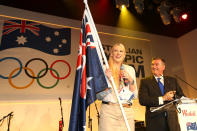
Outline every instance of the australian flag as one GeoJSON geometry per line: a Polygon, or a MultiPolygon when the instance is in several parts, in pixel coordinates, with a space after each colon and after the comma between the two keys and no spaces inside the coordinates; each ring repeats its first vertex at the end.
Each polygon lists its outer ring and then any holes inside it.
{"type": "Polygon", "coordinates": [[[97,43],[93,37],[93,33],[94,33],[91,29],[91,24],[89,23],[90,17],[89,18],[88,13],[85,9],[84,14],[82,21],[82,24],[80,37],[80,41],[78,54],[77,67],[75,79],[75,83],[72,101],[71,113],[70,116],[69,131],[85,131],[86,127],[86,110],[88,106],[96,100],[96,93],[97,93],[104,90],[104,89],[108,87],[108,86],[104,72],[102,66],[103,64],[99,58],[97,51],[97,43]]]}
{"type": "Polygon", "coordinates": [[[63,55],[68,55],[70,54],[71,42],[71,29],[69,28],[60,28],[62,29],[51,28],[35,22],[23,20],[6,20],[8,21],[4,21],[2,37],[0,47],[0,51],[7,49],[12,48],[26,47],[35,49],[49,54],[62,56],[63,55]]]}
{"type": "Polygon", "coordinates": [[[187,129],[187,131],[197,131],[197,126],[196,122],[188,122],[186,123],[187,129]]]}

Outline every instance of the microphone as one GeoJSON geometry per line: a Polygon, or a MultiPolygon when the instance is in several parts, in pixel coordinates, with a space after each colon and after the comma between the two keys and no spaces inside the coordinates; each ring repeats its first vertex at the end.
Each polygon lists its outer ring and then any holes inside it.
{"type": "MultiPolygon", "coordinates": [[[[122,78],[122,74],[121,77],[123,80],[125,86],[128,86],[129,84],[129,82],[127,78],[122,78]]],[[[120,70],[123,71],[124,70],[124,66],[122,65],[121,64],[120,70]]]]}

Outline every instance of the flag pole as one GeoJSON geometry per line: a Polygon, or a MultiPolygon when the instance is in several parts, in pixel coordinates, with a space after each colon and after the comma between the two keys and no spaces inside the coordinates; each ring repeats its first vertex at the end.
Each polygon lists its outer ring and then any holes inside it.
{"type": "MultiPolygon", "coordinates": [[[[130,131],[130,126],[129,126],[127,118],[122,105],[120,101],[120,99],[118,93],[113,77],[112,76],[110,77],[112,84],[112,85],[119,103],[122,114],[127,128],[128,130],[129,131],[130,131]]],[[[96,37],[97,40],[99,45],[98,45],[100,49],[102,56],[103,56],[106,67],[107,68],[109,68],[109,65],[103,49],[101,42],[99,38],[98,33],[95,33],[96,37]]],[[[92,28],[94,32],[97,32],[92,16],[90,11],[89,8],[88,3],[87,5],[87,0],[84,0],[85,8],[87,9],[90,20],[90,23],[92,23],[91,25],[94,27],[92,28]]]]}

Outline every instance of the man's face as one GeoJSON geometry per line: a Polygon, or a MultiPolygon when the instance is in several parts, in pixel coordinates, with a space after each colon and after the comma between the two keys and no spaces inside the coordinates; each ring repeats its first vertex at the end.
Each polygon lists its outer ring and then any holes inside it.
{"type": "Polygon", "coordinates": [[[157,60],[153,60],[151,66],[151,68],[152,74],[159,77],[159,76],[163,75],[164,69],[165,71],[165,66],[163,62],[159,59],[157,60]]]}

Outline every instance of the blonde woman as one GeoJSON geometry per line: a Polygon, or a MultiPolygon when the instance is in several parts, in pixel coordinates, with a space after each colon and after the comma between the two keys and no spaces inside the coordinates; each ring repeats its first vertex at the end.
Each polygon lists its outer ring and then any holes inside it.
{"type": "Polygon", "coordinates": [[[120,106],[118,103],[117,98],[112,87],[111,81],[110,78],[112,76],[116,86],[117,87],[113,87],[116,88],[119,94],[120,100],[123,106],[131,131],[135,130],[132,106],[132,99],[138,98],[137,97],[138,93],[136,81],[136,77],[134,68],[128,65],[123,64],[123,63],[126,53],[124,45],[120,43],[116,43],[112,48],[110,52],[110,55],[108,63],[109,63],[109,69],[105,69],[105,73],[108,79],[111,86],[104,91],[98,94],[97,93],[97,98],[101,100],[102,100],[101,111],[100,109],[99,127],[99,131],[127,131],[127,128],[121,111],[120,106]]]}

